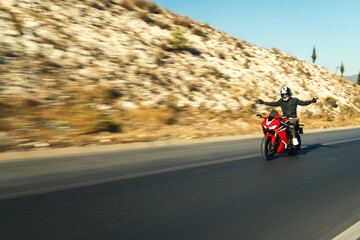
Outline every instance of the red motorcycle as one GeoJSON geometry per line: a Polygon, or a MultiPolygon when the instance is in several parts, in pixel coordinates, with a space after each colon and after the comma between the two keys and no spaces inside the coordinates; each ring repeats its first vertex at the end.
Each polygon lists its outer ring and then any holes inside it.
{"type": "Polygon", "coordinates": [[[261,146],[262,155],[265,160],[269,160],[273,159],[275,154],[285,153],[286,151],[290,155],[296,155],[301,147],[301,139],[300,134],[304,134],[301,126],[304,126],[304,124],[300,124],[298,118],[296,124],[289,123],[289,118],[286,116],[281,116],[276,110],[272,110],[270,114],[266,117],[261,116],[263,115],[257,114],[257,118],[265,119],[262,121],[262,125],[264,136],[261,146]],[[292,135],[289,129],[289,125],[295,125],[295,133],[299,143],[298,145],[292,145],[292,135]]]}

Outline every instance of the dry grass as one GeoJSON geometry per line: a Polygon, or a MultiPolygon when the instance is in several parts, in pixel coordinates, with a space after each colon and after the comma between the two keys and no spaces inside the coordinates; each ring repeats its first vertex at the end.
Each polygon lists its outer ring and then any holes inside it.
{"type": "Polygon", "coordinates": [[[89,103],[93,102],[93,103],[109,105],[113,104],[115,101],[123,96],[121,89],[118,89],[106,86],[100,85],[95,85],[91,86],[87,87],[89,88],[79,87],[70,87],[71,91],[71,100],[69,100],[73,103],[89,103]]]}
{"type": "Polygon", "coordinates": [[[138,56],[134,53],[129,53],[126,57],[127,63],[130,64],[134,64],[134,61],[138,59],[138,56]]]}
{"type": "Polygon", "coordinates": [[[271,50],[276,54],[281,54],[281,51],[275,47],[274,46],[271,50]]]}
{"type": "Polygon", "coordinates": [[[23,9],[24,13],[25,12],[36,19],[43,22],[56,28],[61,28],[61,24],[56,21],[57,20],[53,20],[48,16],[44,15],[40,13],[31,11],[27,9],[23,9]]]}
{"type": "Polygon", "coordinates": [[[204,67],[209,70],[206,73],[202,74],[202,76],[207,77],[207,75],[211,75],[217,78],[224,78],[225,76],[225,74],[224,74],[214,66],[208,65],[209,66],[204,66],[204,67]]]}
{"type": "Polygon", "coordinates": [[[247,51],[243,51],[244,55],[249,58],[253,57],[254,56],[247,51]]]}
{"type": "Polygon", "coordinates": [[[103,3],[106,7],[111,7],[111,6],[114,2],[111,0],[100,0],[99,2],[103,3]]]}
{"type": "Polygon", "coordinates": [[[42,58],[40,59],[39,60],[39,64],[37,66],[37,71],[44,74],[57,74],[59,69],[61,68],[61,65],[60,65],[54,61],[49,59],[42,58]]]}
{"type": "Polygon", "coordinates": [[[7,105],[6,117],[18,118],[19,123],[22,122],[38,128],[44,127],[44,123],[49,122],[63,122],[77,129],[76,133],[89,133],[103,131],[111,131],[111,124],[112,120],[107,116],[106,116],[100,111],[89,106],[89,105],[81,103],[73,104],[68,104],[52,107],[45,106],[30,99],[20,99],[7,105]]]}
{"type": "Polygon", "coordinates": [[[225,53],[221,51],[217,51],[216,53],[220,59],[226,59],[226,57],[225,53]]]}
{"type": "Polygon", "coordinates": [[[13,106],[6,101],[8,100],[2,100],[4,101],[0,101],[0,107],[1,111],[0,112],[0,132],[3,131],[10,131],[14,129],[13,122],[11,118],[14,113],[13,106]]]}
{"type": "Polygon", "coordinates": [[[343,116],[341,117],[349,116],[347,117],[351,120],[354,118],[358,118],[360,117],[360,113],[352,107],[347,105],[340,105],[341,112],[344,114],[342,114],[343,116]]]}
{"type": "Polygon", "coordinates": [[[187,85],[188,88],[190,92],[200,92],[201,88],[200,84],[196,82],[189,82],[187,85]]]}
{"type": "Polygon", "coordinates": [[[122,0],[120,4],[122,7],[130,11],[134,10],[133,6],[134,8],[134,6],[132,1],[128,0],[122,0]]]}
{"type": "Polygon", "coordinates": [[[56,41],[55,41],[52,39],[43,37],[41,38],[43,43],[53,45],[55,49],[64,50],[66,50],[67,47],[66,44],[56,41]]]}
{"type": "MultiPolygon", "coordinates": [[[[17,148],[16,142],[21,139],[28,139],[28,141],[38,141],[50,143],[52,147],[77,146],[92,144],[103,144],[98,141],[103,137],[109,138],[113,142],[124,142],[149,141],[188,137],[193,138],[201,137],[231,135],[261,131],[260,122],[254,118],[257,111],[255,104],[248,104],[236,111],[226,111],[220,112],[207,109],[194,109],[190,107],[178,108],[175,97],[169,97],[166,101],[165,107],[161,108],[151,107],[142,107],[138,109],[126,111],[116,110],[111,116],[83,101],[97,101],[99,93],[88,91],[74,93],[82,95],[88,94],[94,97],[82,96],[83,100],[78,95],[78,99],[71,99],[69,103],[52,107],[46,106],[32,99],[1,99],[0,104],[1,108],[0,117],[0,131],[9,132],[15,139],[13,145],[2,146],[2,151],[17,148]],[[65,127],[66,131],[60,130],[65,127]]],[[[358,113],[348,106],[340,106],[342,112],[341,121],[336,121],[331,113],[324,111],[317,115],[306,112],[300,116],[302,122],[308,123],[308,128],[312,128],[349,125],[360,122],[360,117],[358,113]]],[[[118,92],[107,92],[110,97],[118,96],[118,92]]]]}
{"type": "Polygon", "coordinates": [[[332,97],[326,97],[324,100],[325,105],[327,105],[333,108],[337,108],[338,107],[337,100],[332,97]]]}
{"type": "Polygon", "coordinates": [[[209,39],[208,38],[207,34],[202,30],[200,28],[196,27],[194,27],[191,31],[192,33],[201,37],[205,40],[209,39]]]}
{"type": "Polygon", "coordinates": [[[192,20],[186,17],[176,16],[173,21],[174,24],[177,25],[185,27],[191,29],[192,27],[192,20]]]}
{"type": "Polygon", "coordinates": [[[161,8],[157,6],[154,2],[143,0],[133,0],[134,5],[143,10],[145,10],[151,13],[158,14],[162,13],[162,12],[161,8]]]}
{"type": "Polygon", "coordinates": [[[90,4],[89,2],[89,6],[90,6],[96,9],[100,10],[104,10],[106,5],[103,5],[95,2],[91,2],[90,4]]]}
{"type": "Polygon", "coordinates": [[[161,41],[159,45],[160,49],[161,49],[165,51],[170,51],[172,49],[170,45],[171,45],[171,39],[165,39],[161,41]]]}
{"type": "Polygon", "coordinates": [[[47,114],[42,116],[41,117],[48,122],[61,122],[71,127],[72,131],[71,130],[72,135],[76,135],[89,134],[103,132],[121,132],[121,123],[115,120],[111,117],[106,115],[100,111],[86,104],[82,104],[67,104],[53,108],[47,110],[47,114]]]}
{"type": "Polygon", "coordinates": [[[236,41],[235,46],[240,49],[244,49],[244,45],[239,41],[236,41]]]}
{"type": "Polygon", "coordinates": [[[245,69],[249,69],[251,66],[250,67],[251,60],[247,58],[245,60],[244,67],[245,69]]]}
{"type": "Polygon", "coordinates": [[[176,121],[176,116],[177,116],[176,112],[171,109],[165,108],[158,108],[142,107],[142,108],[130,111],[121,112],[119,116],[123,121],[131,122],[134,126],[135,125],[147,128],[150,127],[160,127],[164,125],[170,125],[175,123],[176,121]]]}
{"type": "Polygon", "coordinates": [[[148,79],[152,80],[153,83],[159,83],[159,81],[158,81],[160,78],[161,77],[160,72],[158,69],[152,69],[144,67],[139,66],[136,71],[136,74],[140,77],[138,78],[148,79]]]}
{"type": "Polygon", "coordinates": [[[155,22],[155,20],[154,20],[150,17],[148,13],[144,12],[140,12],[138,15],[140,19],[149,24],[154,24],[155,22]]]}
{"type": "Polygon", "coordinates": [[[157,64],[157,65],[161,66],[165,65],[166,62],[164,60],[165,58],[169,58],[168,57],[165,52],[166,51],[161,50],[155,53],[155,61],[157,64]]]}
{"type": "Polygon", "coordinates": [[[172,27],[168,24],[160,20],[158,20],[154,22],[154,25],[158,26],[162,29],[170,30],[171,28],[172,27]]]}
{"type": "Polygon", "coordinates": [[[21,36],[23,34],[22,30],[23,20],[21,20],[21,18],[15,13],[11,11],[11,10],[0,4],[0,11],[3,11],[8,13],[12,21],[15,25],[15,27],[21,36]]]}
{"type": "Polygon", "coordinates": [[[160,14],[162,13],[162,9],[154,3],[152,2],[149,3],[147,8],[149,12],[156,14],[160,14]]]}
{"type": "Polygon", "coordinates": [[[304,113],[299,115],[301,122],[306,124],[305,128],[312,129],[334,127],[341,127],[355,125],[360,125],[360,116],[358,113],[354,113],[350,108],[348,113],[345,112],[339,115],[334,115],[328,112],[324,111],[321,113],[316,115],[312,114],[304,113]]]}

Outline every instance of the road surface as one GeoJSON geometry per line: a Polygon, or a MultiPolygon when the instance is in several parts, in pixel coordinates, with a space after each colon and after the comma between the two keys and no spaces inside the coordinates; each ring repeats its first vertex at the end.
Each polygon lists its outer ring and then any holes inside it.
{"type": "Polygon", "coordinates": [[[303,147],[298,156],[291,157],[284,154],[271,161],[265,162],[260,155],[261,138],[142,149],[116,151],[46,158],[0,161],[0,239],[130,239],[207,239],[287,239],[332,239],[360,221],[360,129],[347,130],[306,134],[302,136],[303,147]]]}

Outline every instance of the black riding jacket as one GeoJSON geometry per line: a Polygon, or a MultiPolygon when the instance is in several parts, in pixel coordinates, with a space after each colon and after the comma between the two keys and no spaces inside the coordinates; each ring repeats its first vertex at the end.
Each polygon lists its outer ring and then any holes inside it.
{"type": "Polygon", "coordinates": [[[280,106],[282,110],[283,114],[291,118],[297,118],[297,105],[306,106],[312,103],[312,101],[302,101],[297,98],[291,98],[287,101],[285,101],[281,98],[276,102],[266,102],[263,104],[270,106],[280,106]]]}

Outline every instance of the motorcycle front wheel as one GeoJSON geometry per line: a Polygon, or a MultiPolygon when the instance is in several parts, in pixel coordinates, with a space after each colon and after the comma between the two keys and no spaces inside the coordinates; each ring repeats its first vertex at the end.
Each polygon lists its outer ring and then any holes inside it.
{"type": "Polygon", "coordinates": [[[261,151],[263,158],[267,161],[271,160],[275,154],[275,150],[272,145],[271,142],[271,137],[269,136],[265,136],[263,139],[261,146],[261,151]]]}

